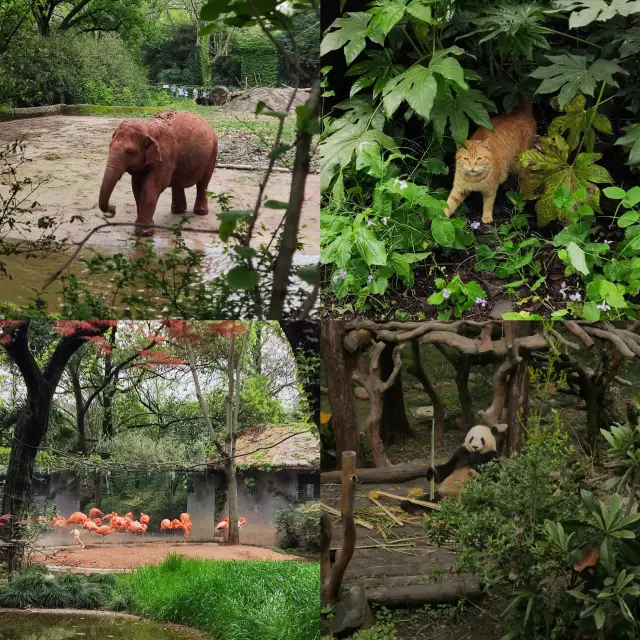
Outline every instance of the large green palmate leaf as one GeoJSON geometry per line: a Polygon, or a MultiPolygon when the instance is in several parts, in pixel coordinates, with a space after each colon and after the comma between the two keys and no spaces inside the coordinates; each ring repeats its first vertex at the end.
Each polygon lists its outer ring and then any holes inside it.
{"type": "Polygon", "coordinates": [[[431,112],[431,118],[437,138],[442,141],[446,124],[448,119],[452,137],[455,142],[462,145],[468,139],[469,129],[469,120],[491,131],[493,130],[490,117],[489,110],[496,112],[497,110],[494,103],[477,90],[470,89],[466,91],[458,91],[455,96],[449,95],[437,96],[431,112]]]}
{"type": "Polygon", "coordinates": [[[614,62],[603,59],[598,59],[589,66],[587,57],[570,54],[561,55],[545,55],[553,64],[546,67],[539,67],[531,73],[530,77],[543,80],[535,93],[553,93],[559,90],[558,99],[559,106],[563,106],[570,102],[579,91],[593,97],[596,84],[602,82],[615,87],[619,86],[613,78],[613,73],[628,73],[614,62]]]}
{"type": "Polygon", "coordinates": [[[403,73],[391,79],[385,86],[383,90],[383,103],[387,117],[391,118],[405,100],[413,110],[428,122],[438,89],[438,84],[435,77],[435,73],[466,91],[468,86],[465,80],[463,68],[453,56],[461,54],[463,50],[458,47],[452,47],[437,51],[431,58],[428,67],[416,63],[403,73]]]}
{"type": "Polygon", "coordinates": [[[365,34],[368,24],[371,19],[371,15],[361,12],[355,13],[346,13],[344,17],[336,19],[328,29],[337,29],[326,34],[321,43],[320,50],[320,56],[324,55],[334,50],[344,47],[344,52],[347,64],[351,64],[364,49],[366,44],[365,34]]]}
{"type": "Polygon", "coordinates": [[[360,61],[352,65],[346,72],[346,76],[360,76],[353,84],[350,91],[350,98],[363,89],[373,85],[373,95],[374,99],[381,93],[383,88],[391,78],[401,73],[405,70],[405,66],[394,64],[391,51],[387,49],[380,51],[379,50],[367,51],[365,54],[369,59],[360,61]]]}
{"type": "Polygon", "coordinates": [[[538,223],[541,228],[553,220],[561,218],[561,213],[554,201],[554,195],[559,188],[565,186],[571,194],[581,187],[586,188],[587,196],[585,203],[595,211],[600,212],[599,200],[601,192],[595,183],[612,183],[612,178],[605,168],[595,164],[601,158],[601,154],[589,153],[580,153],[572,164],[568,163],[569,145],[560,135],[553,138],[543,137],[538,140],[539,148],[523,151],[519,157],[520,164],[528,170],[521,180],[521,194],[528,199],[537,199],[536,210],[538,223]]]}
{"type": "Polygon", "coordinates": [[[548,49],[549,45],[544,35],[547,31],[543,25],[546,18],[544,10],[541,6],[530,4],[499,4],[495,6],[489,6],[480,8],[482,15],[472,18],[471,22],[478,26],[475,30],[460,37],[466,37],[478,34],[485,34],[479,41],[480,44],[493,39],[497,39],[498,51],[501,55],[516,53],[524,55],[530,61],[533,57],[533,47],[548,49]]]}
{"type": "Polygon", "coordinates": [[[585,138],[584,146],[587,152],[593,152],[595,141],[595,131],[605,134],[613,135],[611,124],[607,117],[594,111],[593,107],[585,110],[585,98],[582,94],[578,94],[566,105],[562,109],[566,115],[556,117],[549,126],[548,133],[549,137],[561,136],[566,138],[570,151],[576,149],[583,134],[585,138]],[[566,131],[570,133],[565,137],[566,131]]]}
{"type": "Polygon", "coordinates": [[[343,116],[333,121],[326,129],[324,133],[324,140],[320,143],[321,161],[321,190],[327,190],[336,172],[350,163],[354,155],[374,152],[381,147],[388,149],[392,149],[396,147],[394,139],[382,131],[385,122],[384,115],[381,110],[375,108],[367,98],[357,96],[352,99],[335,105],[337,109],[346,111],[343,116]]]}
{"type": "Polygon", "coordinates": [[[583,27],[595,21],[605,21],[609,20],[617,15],[626,16],[640,12],[640,2],[636,0],[613,0],[609,4],[604,0],[555,0],[553,4],[559,9],[572,12],[569,19],[569,28],[571,29],[583,27]]]}
{"type": "Polygon", "coordinates": [[[620,51],[620,55],[623,59],[634,55],[640,52],[640,27],[632,27],[615,38],[614,42],[621,42],[620,51]]]}
{"type": "Polygon", "coordinates": [[[640,124],[634,124],[626,130],[625,135],[617,139],[615,143],[617,145],[621,145],[630,149],[629,158],[627,164],[632,165],[636,165],[640,164],[640,124]]]}
{"type": "Polygon", "coordinates": [[[382,6],[378,6],[373,8],[369,11],[373,16],[367,28],[366,35],[374,42],[383,46],[387,35],[392,29],[404,16],[406,9],[405,2],[401,0],[395,1],[388,1],[382,6]]]}

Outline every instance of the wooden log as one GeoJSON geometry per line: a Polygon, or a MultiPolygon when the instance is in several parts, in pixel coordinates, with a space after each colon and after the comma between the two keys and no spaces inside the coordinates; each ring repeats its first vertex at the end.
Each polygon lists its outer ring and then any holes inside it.
{"type": "MultiPolygon", "coordinates": [[[[425,477],[429,465],[426,461],[423,463],[404,463],[387,467],[377,468],[355,469],[359,484],[400,483],[425,477]]],[[[339,484],[341,481],[341,471],[333,471],[321,473],[321,483],[334,483],[339,484]]]]}
{"type": "Polygon", "coordinates": [[[479,582],[467,580],[458,582],[444,582],[440,584],[411,585],[373,588],[367,589],[367,598],[369,603],[389,607],[409,607],[414,605],[435,604],[442,604],[456,602],[461,598],[477,598],[481,596],[481,586],[479,582]]]}

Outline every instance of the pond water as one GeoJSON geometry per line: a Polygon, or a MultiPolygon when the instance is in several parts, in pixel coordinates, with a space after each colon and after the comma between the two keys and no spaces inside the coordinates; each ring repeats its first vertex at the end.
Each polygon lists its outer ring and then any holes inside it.
{"type": "Polygon", "coordinates": [[[125,640],[210,640],[210,636],[181,627],[168,627],[148,621],[141,621],[131,617],[115,615],[112,616],[62,613],[0,612],[0,640],[59,640],[91,638],[125,640]]]}

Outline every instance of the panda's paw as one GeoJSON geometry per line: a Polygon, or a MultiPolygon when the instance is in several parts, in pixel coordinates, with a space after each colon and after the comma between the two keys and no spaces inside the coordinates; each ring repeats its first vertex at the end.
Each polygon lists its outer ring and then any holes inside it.
{"type": "Polygon", "coordinates": [[[430,467],[427,471],[426,474],[426,478],[429,482],[430,481],[436,478],[436,473],[435,469],[430,467]]]}

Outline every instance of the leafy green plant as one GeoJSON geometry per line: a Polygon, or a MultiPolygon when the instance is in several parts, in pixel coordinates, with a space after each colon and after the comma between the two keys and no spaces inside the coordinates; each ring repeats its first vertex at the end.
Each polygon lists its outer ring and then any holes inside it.
{"type": "Polygon", "coordinates": [[[448,282],[441,278],[435,279],[435,284],[437,291],[430,296],[426,302],[437,307],[439,312],[438,319],[449,320],[452,314],[459,318],[466,311],[475,305],[483,308],[486,304],[486,294],[476,281],[465,283],[461,280],[460,276],[456,275],[448,282]]]}

